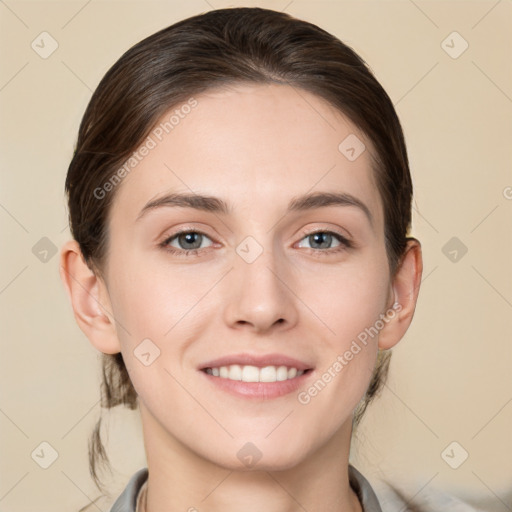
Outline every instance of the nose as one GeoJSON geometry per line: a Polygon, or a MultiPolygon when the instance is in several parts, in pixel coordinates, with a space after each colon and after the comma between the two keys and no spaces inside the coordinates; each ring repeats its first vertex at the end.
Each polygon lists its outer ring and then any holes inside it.
{"type": "Polygon", "coordinates": [[[224,312],[226,324],[237,329],[244,328],[257,333],[265,333],[276,329],[283,330],[289,329],[296,324],[298,316],[297,304],[298,299],[294,293],[293,277],[289,266],[281,255],[264,248],[262,253],[253,261],[245,257],[243,252],[235,253],[233,268],[229,274],[224,290],[227,295],[224,312]]]}

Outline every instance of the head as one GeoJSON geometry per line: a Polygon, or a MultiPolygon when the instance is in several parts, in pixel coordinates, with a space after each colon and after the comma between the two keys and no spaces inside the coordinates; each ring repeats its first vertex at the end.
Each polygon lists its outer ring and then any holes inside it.
{"type": "MultiPolygon", "coordinates": [[[[393,346],[402,338],[412,320],[421,274],[420,244],[410,236],[412,185],[403,133],[392,102],[362,59],[341,41],[316,26],[283,13],[259,8],[234,8],[213,11],[178,22],[133,46],[107,72],[90,100],[80,127],[77,144],[66,178],[72,239],[61,251],[61,274],[71,297],[77,321],[94,346],[103,354],[103,407],[140,406],[143,418],[199,456],[226,467],[237,468],[237,449],[251,441],[263,454],[264,468],[291,468],[348,427],[357,427],[368,405],[384,385],[393,346]],[[203,380],[204,365],[217,357],[239,353],[283,353],[304,361],[316,375],[296,396],[293,418],[268,435],[282,417],[286,397],[261,402],[228,396],[224,402],[203,380]],[[161,198],[170,194],[188,194],[173,206],[162,206],[161,198]],[[299,423],[302,433],[289,442],[292,426],[299,423]],[[139,347],[150,353],[143,364],[139,347]],[[224,211],[217,198],[227,203],[224,211]]],[[[91,473],[97,482],[96,457],[106,459],[97,424],[90,446],[91,473]]]]}

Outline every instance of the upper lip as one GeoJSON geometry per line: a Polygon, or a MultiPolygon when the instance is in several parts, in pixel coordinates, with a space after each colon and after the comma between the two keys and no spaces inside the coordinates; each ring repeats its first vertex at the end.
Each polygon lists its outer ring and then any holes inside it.
{"type": "Polygon", "coordinates": [[[237,365],[244,366],[248,365],[257,367],[274,366],[285,366],[289,368],[295,368],[298,370],[304,370],[311,369],[312,366],[295,358],[280,354],[268,354],[262,355],[242,353],[240,354],[229,355],[212,360],[200,365],[199,369],[203,370],[207,368],[219,368],[223,366],[237,365]]]}

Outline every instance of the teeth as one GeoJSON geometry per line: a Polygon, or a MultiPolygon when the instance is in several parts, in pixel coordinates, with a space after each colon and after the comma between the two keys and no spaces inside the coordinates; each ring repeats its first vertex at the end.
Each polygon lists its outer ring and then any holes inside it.
{"type": "Polygon", "coordinates": [[[228,379],[232,380],[236,380],[238,381],[242,380],[242,367],[239,365],[230,365],[229,370],[228,379]]]}
{"type": "Polygon", "coordinates": [[[276,377],[277,372],[275,367],[273,366],[269,366],[267,367],[261,368],[259,374],[259,381],[262,382],[274,382],[277,380],[276,377]]]}
{"type": "Polygon", "coordinates": [[[280,366],[277,370],[277,372],[276,377],[277,381],[282,381],[287,380],[287,368],[283,366],[280,366]]]}
{"type": "Polygon", "coordinates": [[[283,381],[301,376],[304,372],[293,367],[289,368],[285,366],[268,366],[261,368],[249,365],[242,366],[236,365],[224,366],[217,368],[209,368],[205,371],[211,375],[222,378],[232,380],[248,382],[270,382],[283,381]]]}
{"type": "MultiPolygon", "coordinates": [[[[244,366],[241,373],[241,380],[245,382],[259,382],[259,379],[260,371],[257,367],[251,366],[244,366]]],[[[230,376],[231,374],[231,369],[230,371],[230,376]]]]}

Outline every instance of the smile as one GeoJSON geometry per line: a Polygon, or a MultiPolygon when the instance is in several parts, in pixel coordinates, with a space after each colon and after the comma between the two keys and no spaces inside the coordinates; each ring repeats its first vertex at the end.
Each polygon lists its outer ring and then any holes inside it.
{"type": "Polygon", "coordinates": [[[304,374],[304,370],[299,370],[295,367],[279,366],[266,366],[261,368],[256,366],[248,365],[240,365],[235,364],[231,365],[204,369],[205,372],[212,376],[234,381],[250,382],[254,383],[259,382],[269,383],[290,380],[299,377],[304,374]]]}

